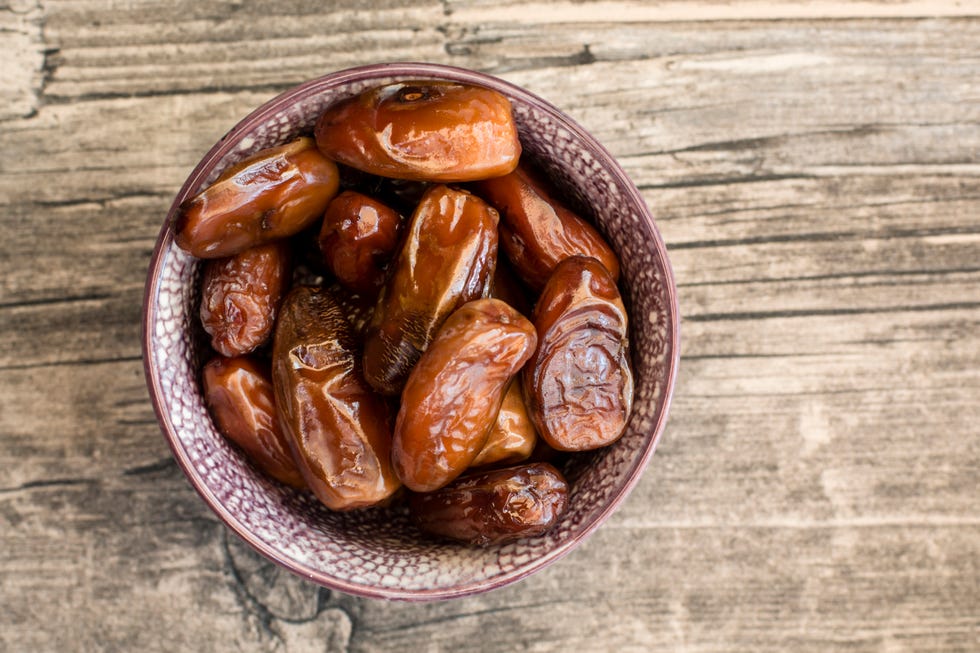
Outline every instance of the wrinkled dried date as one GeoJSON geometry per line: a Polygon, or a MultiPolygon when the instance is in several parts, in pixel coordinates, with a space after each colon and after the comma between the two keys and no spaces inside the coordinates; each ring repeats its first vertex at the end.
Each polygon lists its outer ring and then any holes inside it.
{"type": "Polygon", "coordinates": [[[266,474],[284,483],[297,488],[305,488],[306,484],[293,459],[279,423],[275,403],[273,387],[268,374],[258,364],[246,357],[225,358],[217,357],[204,366],[202,377],[204,397],[218,429],[223,435],[243,449],[249,459],[266,474]]]}
{"type": "Polygon", "coordinates": [[[289,275],[289,250],[285,242],[281,241],[251,248],[228,258],[208,260],[204,267],[200,316],[204,329],[211,337],[211,345],[219,353],[228,357],[249,353],[267,341],[273,332],[277,310],[287,286],[289,275]]]}
{"type": "Polygon", "coordinates": [[[390,416],[385,401],[373,392],[362,377],[352,330],[337,301],[327,291],[300,285],[285,297],[276,329],[273,352],[273,384],[283,426],[296,461],[307,483],[321,502],[333,510],[346,510],[376,505],[385,501],[399,488],[399,482],[390,465],[390,416]]]}
{"type": "Polygon", "coordinates": [[[491,429],[486,443],[472,463],[472,467],[486,466],[492,464],[511,464],[523,461],[530,457],[537,443],[537,436],[533,425],[528,415],[522,393],[522,384],[516,378],[508,387],[495,422],[491,429]]]}
{"type": "Polygon", "coordinates": [[[410,495],[409,504],[412,515],[420,529],[429,533],[470,544],[485,546],[500,544],[526,537],[543,534],[555,525],[566,507],[568,498],[568,484],[558,470],[546,463],[536,463],[497,470],[471,473],[432,493],[410,495]]]}
{"type": "Polygon", "coordinates": [[[394,262],[388,279],[380,294],[365,337],[364,352],[364,374],[369,383],[381,394],[395,395],[400,392],[412,367],[428,346],[438,329],[451,312],[466,302],[487,295],[496,263],[498,213],[481,200],[468,193],[439,184],[427,191],[411,219],[405,240],[394,262]]]}
{"type": "Polygon", "coordinates": [[[619,275],[619,263],[616,255],[596,229],[589,223],[554,199],[543,181],[522,164],[511,174],[475,183],[474,190],[501,213],[500,234],[500,245],[521,278],[533,288],[541,289],[559,261],[574,255],[592,256],[603,262],[616,282],[619,275]]]}
{"type": "Polygon", "coordinates": [[[371,89],[349,100],[329,108],[318,120],[315,130],[317,144],[327,156],[341,163],[379,176],[422,181],[461,182],[502,175],[514,169],[522,152],[509,101],[501,94],[485,88],[444,81],[395,82],[371,89]]]}
{"type": "Polygon", "coordinates": [[[466,469],[485,445],[490,431],[496,420],[507,385],[533,353],[537,339],[532,324],[508,305],[496,299],[482,299],[465,304],[448,318],[429,347],[412,370],[403,390],[392,443],[392,461],[397,474],[407,488],[421,492],[432,491],[447,484],[466,469]]]}
{"type": "Polygon", "coordinates": [[[395,210],[370,197],[355,191],[344,191],[334,198],[327,207],[318,240],[320,248],[329,267],[339,281],[354,292],[369,295],[375,295],[384,281],[385,269],[397,246],[402,219],[395,210]]]}
{"type": "Polygon", "coordinates": [[[589,450],[610,444],[622,435],[632,408],[633,379],[628,356],[628,318],[617,287],[606,268],[595,258],[575,256],[561,262],[548,280],[535,307],[533,318],[538,336],[538,348],[523,373],[524,393],[529,413],[539,435],[554,449],[566,451],[589,450]]]}
{"type": "Polygon", "coordinates": [[[321,216],[338,189],[339,177],[337,166],[318,151],[312,138],[302,137],[282,146],[263,150],[228,169],[209,187],[181,205],[175,219],[175,240],[180,247],[198,258],[218,258],[230,256],[251,247],[295,234],[321,216]]]}

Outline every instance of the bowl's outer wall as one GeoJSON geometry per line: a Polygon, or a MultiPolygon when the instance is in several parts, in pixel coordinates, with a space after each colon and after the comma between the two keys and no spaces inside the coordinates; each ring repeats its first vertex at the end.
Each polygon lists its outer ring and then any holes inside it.
{"type": "Polygon", "coordinates": [[[209,151],[189,177],[173,203],[151,259],[143,307],[143,357],[149,391],[163,431],[181,468],[203,499],[231,529],[266,557],[314,582],[352,594],[393,599],[430,600],[467,595],[506,585],[538,570],[565,555],[607,519],[635,485],[651,457],[664,428],[677,371],[679,352],[679,318],[675,285],[663,241],[638,190],[608,152],[582,128],[544,100],[502,80],[468,70],[431,64],[402,63],[367,66],[338,72],[296,87],[262,106],[239,123],[209,151]],[[545,536],[485,549],[432,541],[415,530],[402,507],[334,514],[305,493],[292,491],[260,475],[215,429],[201,397],[198,378],[202,356],[209,356],[196,324],[200,263],[174,245],[170,224],[180,203],[205,187],[228,166],[257,151],[310,131],[316,118],[328,105],[379,83],[408,79],[443,79],[488,86],[510,97],[525,153],[546,171],[571,202],[594,220],[621,257],[624,300],[631,315],[631,342],[636,384],[633,416],[625,435],[611,447],[574,458],[565,470],[573,484],[568,510],[557,527],[545,536]]]}

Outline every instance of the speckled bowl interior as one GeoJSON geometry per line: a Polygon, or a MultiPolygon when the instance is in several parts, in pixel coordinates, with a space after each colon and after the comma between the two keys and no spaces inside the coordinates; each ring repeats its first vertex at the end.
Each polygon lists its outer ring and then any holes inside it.
{"type": "Polygon", "coordinates": [[[149,390],[163,431],[181,468],[200,495],[229,527],[262,554],[309,580],[352,594],[397,599],[422,600],[447,598],[485,591],[514,582],[560,558],[596,529],[626,496],[649,461],[665,423],[678,360],[678,316],[675,287],[662,238],[636,188],[606,150],[573,121],[542,99],[499,79],[457,68],[424,64],[383,64],[341,71],[296,87],[255,110],[216,144],[195,169],[178,194],[162,230],[149,269],[143,312],[144,361],[149,390]],[[175,246],[170,224],[177,205],[212,182],[226,167],[259,150],[311,131],[316,118],[327,106],[371,86],[397,79],[444,79],[490,86],[511,99],[525,154],[544,168],[572,205],[593,219],[620,256],[623,271],[621,287],[631,318],[631,342],[635,379],[635,408],[625,435],[611,447],[573,458],[564,469],[572,485],[569,506],[557,527],[545,536],[489,548],[475,548],[432,540],[415,530],[402,506],[348,513],[332,513],[308,494],[291,490],[259,474],[216,430],[200,394],[199,370],[207,351],[196,335],[201,263],[175,246]]]}

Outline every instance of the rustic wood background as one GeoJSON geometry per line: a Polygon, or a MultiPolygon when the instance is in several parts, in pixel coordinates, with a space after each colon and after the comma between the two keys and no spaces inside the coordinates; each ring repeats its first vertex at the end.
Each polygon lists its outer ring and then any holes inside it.
{"type": "Polygon", "coordinates": [[[346,0],[324,3],[289,0],[0,0],[0,651],[873,651],[980,651],[980,4],[974,0],[803,1],[646,0],[346,0]],[[251,109],[299,82],[345,67],[389,59],[446,62],[497,74],[553,101],[592,131],[618,157],[652,206],[671,253],[682,305],[682,365],[668,428],[650,468],[629,500],[597,534],[566,559],[516,585],[474,598],[428,605],[362,600],[318,588],[270,565],[237,540],[201,502],[172,460],[147,399],[138,340],[141,296],[148,259],[171,199],[204,151],[251,109]]]}

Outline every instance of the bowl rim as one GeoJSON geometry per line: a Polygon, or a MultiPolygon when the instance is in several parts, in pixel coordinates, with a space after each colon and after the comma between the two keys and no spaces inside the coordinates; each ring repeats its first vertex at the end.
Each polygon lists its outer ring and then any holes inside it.
{"type": "Polygon", "coordinates": [[[606,147],[569,116],[540,96],[493,75],[451,65],[417,62],[391,62],[364,65],[336,71],[294,86],[267,101],[240,120],[211,147],[186,179],[172,203],[155,244],[148,268],[141,313],[141,344],[144,373],[152,405],[162,432],[178,465],[196,492],[227,527],[267,559],[293,573],[324,587],[361,597],[414,601],[444,600],[477,594],[512,584],[550,565],[571,552],[598,529],[618,508],[633,490],[651,459],[666,426],[676,382],[680,359],[680,319],[676,283],[664,240],[649,208],[635,185],[606,147]],[[342,84],[388,77],[411,79],[443,79],[485,86],[530,105],[543,112],[575,136],[576,140],[593,154],[638,209],[646,228],[652,232],[657,254],[663,264],[670,325],[668,372],[663,394],[663,407],[649,432],[649,444],[633,460],[625,480],[612,497],[566,541],[545,554],[504,573],[478,581],[464,581],[452,587],[411,589],[356,583],[333,576],[286,555],[255,536],[213,495],[198,475],[184,449],[178,445],[179,438],[169,414],[164,410],[160,374],[153,362],[151,343],[152,327],[156,317],[155,301],[160,289],[159,279],[165,253],[173,243],[172,219],[179,206],[212,170],[214,165],[238,145],[241,135],[297,99],[342,84]]]}

